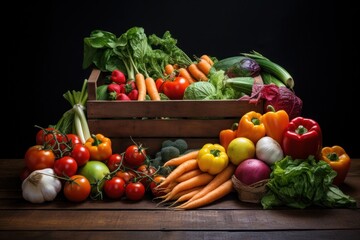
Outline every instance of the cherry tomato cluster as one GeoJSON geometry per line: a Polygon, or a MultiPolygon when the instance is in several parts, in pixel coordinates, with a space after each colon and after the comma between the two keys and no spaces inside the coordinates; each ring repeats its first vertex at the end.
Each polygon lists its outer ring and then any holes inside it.
{"type": "Polygon", "coordinates": [[[147,190],[148,190],[155,196],[160,196],[162,193],[155,190],[155,186],[165,179],[164,176],[157,174],[157,169],[148,162],[145,148],[135,143],[126,148],[125,152],[121,154],[117,153],[112,154],[110,158],[106,162],[107,165],[113,176],[105,181],[104,188],[104,192],[106,196],[112,199],[120,199],[124,197],[129,200],[138,201],[144,198],[147,190]]]}
{"type": "MultiPolygon", "coordinates": [[[[25,166],[20,175],[21,180],[27,178],[31,172],[46,168],[52,168],[58,178],[63,179],[63,194],[69,201],[76,202],[80,202],[94,196],[98,199],[104,193],[107,198],[112,199],[120,199],[124,198],[135,201],[138,201],[144,198],[146,191],[150,191],[155,196],[159,196],[164,193],[154,191],[155,186],[162,181],[166,177],[157,174],[157,169],[150,164],[147,157],[145,148],[135,143],[131,145],[122,153],[113,153],[109,158],[102,161],[109,173],[100,179],[101,184],[100,195],[93,192],[94,187],[88,175],[82,174],[80,170],[90,163],[95,161],[91,159],[91,155],[89,150],[86,145],[81,143],[80,138],[74,134],[64,134],[50,127],[48,128],[41,128],[36,135],[36,144],[28,148],[25,154],[25,166]]],[[[94,176],[99,174],[96,168],[99,165],[94,164],[90,171],[94,176]]]]}

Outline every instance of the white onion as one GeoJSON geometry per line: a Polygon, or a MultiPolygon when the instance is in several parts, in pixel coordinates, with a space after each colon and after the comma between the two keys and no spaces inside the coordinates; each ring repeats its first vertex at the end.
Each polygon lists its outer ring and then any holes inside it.
{"type": "Polygon", "coordinates": [[[261,160],[265,162],[269,165],[273,164],[277,161],[283,159],[284,155],[283,156],[283,151],[280,145],[277,141],[272,138],[268,136],[265,136],[258,140],[256,144],[256,157],[261,160]]]}

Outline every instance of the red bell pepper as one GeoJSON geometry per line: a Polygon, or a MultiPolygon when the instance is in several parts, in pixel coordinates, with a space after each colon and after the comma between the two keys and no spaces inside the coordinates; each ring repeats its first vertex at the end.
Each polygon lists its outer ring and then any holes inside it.
{"type": "Polygon", "coordinates": [[[292,156],[292,159],[307,159],[312,154],[315,158],[319,160],[322,146],[322,132],[320,127],[318,123],[312,119],[300,117],[296,117],[290,121],[286,130],[283,137],[283,147],[284,155],[292,156]]]}

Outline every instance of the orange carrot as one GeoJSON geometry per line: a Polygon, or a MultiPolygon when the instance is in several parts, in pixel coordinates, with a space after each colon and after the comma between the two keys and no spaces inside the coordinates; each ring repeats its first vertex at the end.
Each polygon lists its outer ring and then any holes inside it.
{"type": "MultiPolygon", "coordinates": [[[[160,205],[165,203],[169,201],[176,200],[177,200],[182,197],[184,198],[183,196],[187,195],[191,198],[190,194],[189,196],[188,194],[196,190],[200,191],[201,189],[201,187],[193,187],[195,188],[187,189],[176,194],[171,197],[169,197],[170,193],[168,193],[164,195],[157,197],[159,199],[164,199],[157,204],[158,205],[160,205]]],[[[193,193],[192,196],[194,195],[193,193]]]]}
{"type": "Polygon", "coordinates": [[[236,168],[236,167],[234,164],[230,163],[224,170],[217,174],[213,180],[208,184],[198,193],[191,198],[188,202],[189,203],[204,196],[231,178],[236,168]]]}
{"type": "Polygon", "coordinates": [[[193,209],[205,206],[216,201],[217,200],[225,196],[230,193],[233,189],[233,184],[231,179],[230,179],[225,182],[210,192],[209,192],[204,196],[191,202],[186,202],[178,206],[174,207],[173,208],[177,210],[182,210],[193,209]]]}
{"type": "Polygon", "coordinates": [[[214,64],[213,60],[207,55],[205,54],[200,57],[200,58],[205,60],[212,66],[214,64]]]}
{"type": "Polygon", "coordinates": [[[184,162],[176,167],[165,179],[165,180],[163,181],[158,185],[155,187],[161,189],[161,188],[166,186],[170,184],[170,183],[174,181],[183,174],[188,171],[198,168],[198,164],[196,159],[192,159],[184,162]]]}
{"type": "Polygon", "coordinates": [[[199,169],[196,169],[189,171],[185,173],[176,179],[177,180],[175,181],[179,183],[189,179],[197,175],[199,175],[203,173],[204,172],[199,169]]]}
{"type": "Polygon", "coordinates": [[[201,174],[182,182],[181,182],[174,187],[171,191],[167,197],[167,198],[171,198],[176,194],[182,191],[196,187],[202,186],[208,184],[214,177],[214,175],[207,173],[206,174],[205,172],[201,174]]]}
{"type": "Polygon", "coordinates": [[[174,71],[175,70],[173,65],[172,64],[168,64],[166,65],[165,66],[165,74],[168,75],[172,74],[174,71]]]}
{"type": "Polygon", "coordinates": [[[204,187],[202,186],[198,186],[200,187],[195,187],[185,191],[181,192],[180,193],[178,199],[177,197],[175,202],[170,205],[172,206],[178,203],[183,202],[184,202],[190,199],[200,191],[204,187]]]}
{"type": "Polygon", "coordinates": [[[182,68],[178,69],[178,76],[183,77],[188,80],[190,84],[196,82],[196,79],[194,79],[186,68],[182,68]]]}
{"type": "Polygon", "coordinates": [[[196,64],[199,69],[207,76],[209,75],[207,74],[209,74],[212,67],[206,60],[200,58],[198,61],[198,63],[196,64]]]}
{"type": "Polygon", "coordinates": [[[198,155],[199,150],[195,150],[181,155],[177,157],[170,159],[162,165],[165,166],[177,166],[181,164],[186,161],[193,159],[196,159],[198,155]]]}
{"type": "Polygon", "coordinates": [[[145,78],[143,74],[141,73],[137,73],[135,76],[135,81],[138,92],[138,101],[144,101],[146,97],[146,89],[145,78]]]}
{"type": "Polygon", "coordinates": [[[151,100],[160,101],[160,96],[155,83],[154,79],[150,77],[145,78],[146,90],[148,94],[149,95],[151,100]]]}
{"type": "Polygon", "coordinates": [[[190,73],[193,77],[194,78],[198,81],[208,81],[208,79],[206,75],[201,71],[195,63],[193,63],[189,65],[188,68],[187,68],[190,73]]]}

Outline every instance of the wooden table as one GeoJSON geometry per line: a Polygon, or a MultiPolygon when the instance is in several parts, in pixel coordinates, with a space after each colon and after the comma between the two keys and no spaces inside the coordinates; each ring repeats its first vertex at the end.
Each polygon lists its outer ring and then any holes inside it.
{"type": "Polygon", "coordinates": [[[353,159],[351,169],[346,179],[345,184],[341,186],[343,192],[357,199],[357,209],[328,209],[312,208],[302,210],[285,208],[273,210],[263,210],[261,205],[240,202],[235,193],[208,206],[197,210],[175,211],[159,206],[152,202],[150,196],[146,199],[136,203],[123,200],[119,201],[94,201],[90,200],[79,204],[71,203],[60,196],[51,202],[40,204],[33,204],[24,200],[21,195],[20,181],[18,177],[20,171],[24,164],[22,159],[2,159],[0,163],[0,239],[133,239],[254,239],[359,239],[360,235],[360,159],[353,159]]]}

